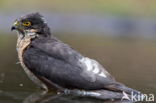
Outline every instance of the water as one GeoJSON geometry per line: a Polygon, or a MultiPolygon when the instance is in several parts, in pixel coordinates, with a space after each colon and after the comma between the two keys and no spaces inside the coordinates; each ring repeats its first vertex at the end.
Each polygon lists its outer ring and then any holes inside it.
{"type": "MultiPolygon", "coordinates": [[[[156,48],[155,43],[156,45],[156,40],[139,39],[115,38],[101,36],[87,35],[61,35],[55,34],[62,40],[67,43],[80,52],[84,55],[95,59],[101,63],[117,80],[123,83],[132,88],[142,91],[144,93],[151,93],[156,94],[156,80],[155,82],[156,74],[155,76],[156,70],[156,48]]],[[[34,83],[30,81],[19,64],[18,63],[17,55],[15,47],[16,43],[16,36],[9,34],[7,35],[1,35],[0,38],[0,95],[0,103],[53,103],[81,103],[103,103],[104,101],[97,100],[88,98],[81,98],[73,96],[56,96],[54,92],[43,96],[44,93],[40,91],[38,87],[34,83]]],[[[111,101],[107,103],[112,103],[111,101]]]]}

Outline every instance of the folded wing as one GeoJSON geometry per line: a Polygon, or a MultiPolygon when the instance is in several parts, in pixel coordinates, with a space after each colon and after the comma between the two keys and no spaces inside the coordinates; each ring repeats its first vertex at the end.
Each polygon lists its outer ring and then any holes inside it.
{"type": "Polygon", "coordinates": [[[34,73],[39,76],[42,76],[54,83],[55,83],[65,88],[79,89],[94,90],[102,89],[106,88],[114,90],[116,89],[116,86],[120,88],[120,84],[118,84],[110,74],[104,69],[102,65],[101,65],[96,61],[92,59],[83,56],[76,51],[72,49],[72,48],[56,39],[47,39],[41,38],[43,39],[38,39],[33,41],[29,48],[25,51],[24,56],[24,60],[27,67],[34,73]]]}

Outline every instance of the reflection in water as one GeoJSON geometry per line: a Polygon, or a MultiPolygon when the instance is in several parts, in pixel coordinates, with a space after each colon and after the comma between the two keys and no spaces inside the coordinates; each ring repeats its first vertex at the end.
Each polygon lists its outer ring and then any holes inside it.
{"type": "Polygon", "coordinates": [[[6,73],[0,73],[0,83],[3,83],[4,82],[5,74],[6,73]]]}
{"type": "Polygon", "coordinates": [[[129,101],[112,100],[101,100],[93,98],[86,98],[86,97],[84,98],[79,96],[73,95],[66,95],[62,93],[58,94],[50,93],[45,92],[47,91],[40,91],[36,92],[30,95],[24,99],[23,103],[133,103],[129,101]]]}
{"type": "Polygon", "coordinates": [[[24,99],[23,103],[39,103],[37,102],[41,103],[44,103],[56,98],[60,96],[61,95],[54,95],[50,93],[47,93],[47,91],[39,91],[37,92],[36,92],[30,95],[26,98],[24,99]]]}
{"type": "Polygon", "coordinates": [[[29,93],[30,92],[25,92],[11,91],[6,91],[0,90],[0,103],[17,103],[17,101],[20,101],[24,99],[29,93]],[[6,98],[7,100],[8,101],[5,100],[6,98]]]}

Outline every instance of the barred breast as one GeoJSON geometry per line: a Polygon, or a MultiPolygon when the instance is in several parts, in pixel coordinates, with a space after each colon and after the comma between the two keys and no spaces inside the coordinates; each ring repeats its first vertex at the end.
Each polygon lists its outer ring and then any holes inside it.
{"type": "Polygon", "coordinates": [[[17,41],[17,46],[16,46],[18,54],[19,61],[24,70],[30,79],[36,84],[42,88],[46,90],[48,90],[47,86],[36,76],[33,74],[35,73],[33,73],[28,69],[24,63],[23,59],[23,55],[25,51],[29,46],[31,42],[31,37],[29,36],[30,37],[25,36],[25,37],[21,39],[20,36],[17,41]]]}

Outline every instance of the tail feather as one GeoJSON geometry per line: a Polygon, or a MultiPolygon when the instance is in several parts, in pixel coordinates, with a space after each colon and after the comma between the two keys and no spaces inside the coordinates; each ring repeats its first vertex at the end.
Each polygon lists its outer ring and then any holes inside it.
{"type": "Polygon", "coordinates": [[[133,94],[140,94],[141,92],[128,87],[123,84],[116,82],[118,83],[115,83],[111,85],[106,86],[105,88],[109,90],[120,92],[124,92],[123,91],[127,93],[127,94],[131,94],[133,91],[133,94]]]}

